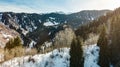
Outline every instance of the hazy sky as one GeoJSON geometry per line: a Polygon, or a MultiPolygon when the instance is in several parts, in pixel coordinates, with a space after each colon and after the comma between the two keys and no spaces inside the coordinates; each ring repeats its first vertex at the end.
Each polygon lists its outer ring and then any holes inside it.
{"type": "Polygon", "coordinates": [[[40,13],[53,12],[57,12],[61,11],[66,13],[71,12],[77,12],[83,10],[97,10],[106,9],[110,9],[112,10],[116,8],[120,7],[120,1],[118,0],[0,0],[0,12],[6,11],[19,12],[35,13],[40,13]]]}

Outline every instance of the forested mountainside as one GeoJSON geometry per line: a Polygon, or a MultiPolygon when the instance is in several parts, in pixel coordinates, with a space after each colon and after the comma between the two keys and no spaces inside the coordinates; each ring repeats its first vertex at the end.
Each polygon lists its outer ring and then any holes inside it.
{"type": "Polygon", "coordinates": [[[31,44],[35,44],[39,43],[40,45],[44,43],[45,41],[49,41],[53,40],[53,37],[54,39],[56,33],[59,31],[64,29],[65,27],[62,25],[67,25],[73,28],[74,29],[78,28],[81,24],[85,24],[86,23],[94,20],[103,15],[106,15],[107,12],[109,12],[109,10],[99,10],[101,11],[95,10],[85,10],[87,11],[83,11],[76,13],[69,14],[55,13],[40,14],[32,13],[33,14],[25,13],[21,13],[5,12],[0,12],[0,20],[2,24],[3,22],[3,24],[11,29],[13,29],[19,33],[21,38],[22,38],[24,45],[25,46],[29,46],[31,44]]]}
{"type": "Polygon", "coordinates": [[[120,62],[120,52],[119,54],[120,48],[120,44],[119,46],[120,40],[119,42],[120,38],[120,35],[119,37],[120,31],[119,33],[120,29],[120,8],[115,9],[114,11],[110,12],[109,11],[106,15],[102,16],[95,20],[89,23],[79,27],[76,31],[76,35],[79,36],[81,36],[84,40],[85,41],[88,37],[89,39],[89,35],[91,34],[95,34],[99,35],[100,34],[97,45],[100,47],[99,59],[98,64],[102,67],[108,67],[112,66],[115,67],[119,67],[120,65],[119,66],[120,62]]]}

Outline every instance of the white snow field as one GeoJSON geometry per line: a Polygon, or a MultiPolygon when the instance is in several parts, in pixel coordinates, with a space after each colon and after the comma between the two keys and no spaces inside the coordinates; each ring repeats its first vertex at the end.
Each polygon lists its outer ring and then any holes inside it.
{"type": "MultiPolygon", "coordinates": [[[[15,58],[5,62],[4,63],[0,65],[0,67],[69,67],[69,59],[70,57],[69,52],[69,48],[62,48],[60,49],[56,49],[51,52],[44,54],[40,54],[32,56],[20,57],[15,58]]],[[[84,46],[84,56],[85,60],[84,63],[84,67],[99,67],[97,64],[97,62],[99,54],[99,47],[94,44],[95,45],[84,46]]]]}

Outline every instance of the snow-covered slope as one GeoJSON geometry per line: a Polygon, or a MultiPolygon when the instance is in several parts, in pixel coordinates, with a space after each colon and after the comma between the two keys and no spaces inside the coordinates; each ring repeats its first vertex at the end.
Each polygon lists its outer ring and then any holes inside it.
{"type": "MultiPolygon", "coordinates": [[[[15,58],[3,63],[2,65],[1,63],[1,67],[69,67],[69,59],[70,57],[69,52],[69,48],[62,48],[60,49],[56,49],[51,52],[45,54],[41,54],[32,56],[21,57],[15,58]]],[[[97,64],[98,57],[99,55],[98,56],[99,51],[99,47],[95,45],[84,46],[84,59],[85,57],[84,67],[99,67],[97,64]]]]}

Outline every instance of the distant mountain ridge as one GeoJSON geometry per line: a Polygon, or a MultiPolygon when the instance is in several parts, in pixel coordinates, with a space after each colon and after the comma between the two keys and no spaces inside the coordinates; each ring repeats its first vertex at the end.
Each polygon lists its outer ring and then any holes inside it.
{"type": "Polygon", "coordinates": [[[86,10],[84,11],[79,12],[70,14],[53,13],[41,14],[30,13],[32,14],[26,13],[21,13],[5,12],[0,12],[0,19],[1,23],[2,23],[6,26],[17,31],[20,35],[23,40],[24,44],[24,45],[28,45],[32,42],[37,43],[38,41],[42,43],[41,44],[48,40],[52,39],[53,37],[54,39],[55,34],[59,31],[64,29],[63,25],[67,25],[73,28],[74,29],[78,28],[81,24],[84,24],[98,18],[99,17],[106,14],[106,13],[110,11],[111,10],[86,10]]]}

